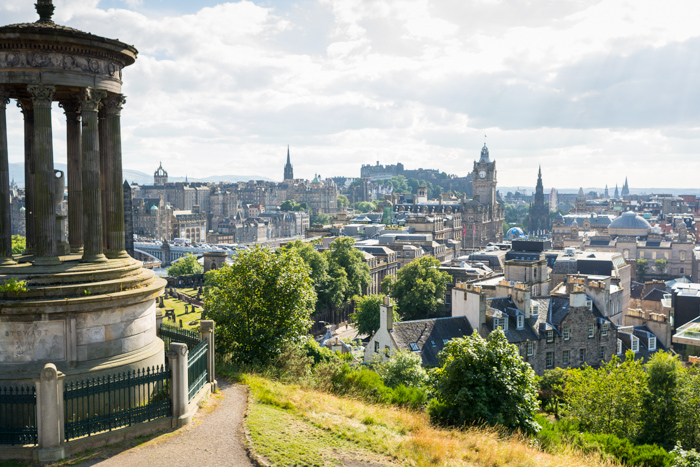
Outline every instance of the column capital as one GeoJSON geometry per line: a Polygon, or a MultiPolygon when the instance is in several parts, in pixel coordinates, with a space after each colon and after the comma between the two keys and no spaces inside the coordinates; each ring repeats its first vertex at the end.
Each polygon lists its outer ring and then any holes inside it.
{"type": "Polygon", "coordinates": [[[67,117],[69,119],[73,118],[78,119],[80,114],[81,104],[78,94],[73,99],[58,102],[59,107],[64,109],[64,113],[67,117]]]}
{"type": "Polygon", "coordinates": [[[0,85],[0,109],[5,109],[7,104],[10,102],[10,98],[14,96],[13,95],[12,91],[8,88],[0,85]]]}
{"type": "Polygon", "coordinates": [[[55,86],[39,85],[28,85],[27,89],[31,96],[31,99],[35,107],[39,107],[50,108],[53,97],[55,93],[55,86]]]}
{"type": "Polygon", "coordinates": [[[31,99],[23,98],[25,99],[17,99],[17,106],[25,116],[26,117],[27,115],[32,113],[33,109],[33,103],[31,99]]]}
{"type": "Polygon", "coordinates": [[[80,97],[80,108],[81,112],[97,112],[100,104],[101,100],[105,98],[107,94],[106,91],[97,90],[93,88],[86,88],[83,92],[80,97]]]}
{"type": "Polygon", "coordinates": [[[119,94],[108,94],[102,101],[106,114],[109,115],[119,116],[123,106],[126,102],[126,96],[119,94]]]}

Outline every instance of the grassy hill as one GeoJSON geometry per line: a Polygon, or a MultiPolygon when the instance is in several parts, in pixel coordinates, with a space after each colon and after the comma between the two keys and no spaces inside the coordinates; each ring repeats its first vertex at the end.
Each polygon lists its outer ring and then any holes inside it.
{"type": "Polygon", "coordinates": [[[293,384],[285,384],[256,375],[244,374],[239,377],[251,390],[250,404],[246,423],[252,450],[271,466],[361,466],[370,467],[388,465],[431,466],[523,466],[554,467],[615,465],[571,451],[554,455],[542,452],[528,438],[506,435],[489,428],[472,428],[460,430],[438,428],[430,424],[426,414],[393,407],[373,405],[355,399],[339,397],[293,384]]]}

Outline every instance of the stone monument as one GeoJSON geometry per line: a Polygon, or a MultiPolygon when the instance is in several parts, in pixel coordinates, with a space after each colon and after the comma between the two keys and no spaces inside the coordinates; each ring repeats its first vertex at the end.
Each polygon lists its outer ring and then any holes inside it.
{"type": "Polygon", "coordinates": [[[0,26],[0,384],[29,383],[47,362],[53,363],[68,379],[110,373],[164,363],[163,343],[156,335],[156,315],[155,298],[162,294],[165,282],[128,255],[125,249],[125,237],[120,114],[126,98],[121,94],[123,68],[135,62],[137,51],[133,46],[56,24],[52,20],[54,6],[50,0],[38,0],[36,5],[40,18],[37,22],[0,26]],[[11,249],[6,106],[14,99],[23,113],[27,248],[23,254],[13,256],[11,249]],[[52,112],[57,105],[63,109],[67,124],[68,239],[64,236],[66,220],[56,214],[56,201],[62,199],[64,190],[63,172],[54,171],[52,128],[52,112]],[[15,281],[24,281],[26,287],[17,287],[15,281]]]}

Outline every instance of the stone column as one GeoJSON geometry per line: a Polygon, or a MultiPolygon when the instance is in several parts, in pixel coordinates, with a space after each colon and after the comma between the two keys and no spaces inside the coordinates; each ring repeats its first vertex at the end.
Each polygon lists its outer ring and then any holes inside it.
{"type": "Polygon", "coordinates": [[[83,198],[83,232],[84,250],[82,261],[87,262],[103,262],[107,260],[103,253],[102,232],[102,212],[101,199],[98,121],[98,107],[102,98],[106,97],[106,92],[87,88],[81,98],[82,134],[82,176],[83,198]]]}
{"type": "Polygon", "coordinates": [[[25,254],[33,254],[35,242],[34,196],[34,191],[35,183],[34,177],[35,167],[33,155],[34,127],[34,111],[31,99],[22,99],[17,102],[18,107],[20,107],[24,118],[24,143],[25,204],[26,247],[25,254]]]}
{"type": "Polygon", "coordinates": [[[218,387],[215,375],[215,347],[214,334],[215,322],[212,320],[200,320],[200,336],[201,340],[206,339],[208,344],[207,363],[208,380],[212,392],[216,392],[218,387]]]}
{"type": "Polygon", "coordinates": [[[44,366],[39,378],[35,380],[37,407],[38,460],[42,462],[56,461],[66,456],[62,444],[64,440],[64,419],[63,388],[65,375],[58,371],[54,364],[49,363],[44,366]]]}
{"type": "Polygon", "coordinates": [[[80,106],[80,100],[76,99],[59,103],[59,106],[63,108],[66,116],[67,130],[67,166],[68,188],[68,228],[70,249],[71,253],[78,253],[83,247],[83,206],[82,183],[82,144],[80,106]]]}
{"type": "Polygon", "coordinates": [[[189,389],[188,384],[188,349],[186,344],[171,342],[167,355],[171,372],[171,396],[173,416],[176,420],[186,415],[188,408],[188,393],[189,389]]]}
{"type": "Polygon", "coordinates": [[[34,129],[33,156],[35,167],[34,205],[35,231],[35,241],[34,248],[35,256],[34,265],[50,265],[61,264],[56,252],[54,191],[54,170],[52,141],[51,108],[52,99],[55,92],[55,87],[42,85],[29,85],[27,89],[31,96],[34,109],[34,129]]]}
{"type": "Polygon", "coordinates": [[[6,106],[9,102],[10,94],[8,89],[0,86],[0,265],[8,265],[16,263],[12,258],[11,223],[10,191],[9,180],[9,169],[6,114],[6,106]]]}
{"type": "Polygon", "coordinates": [[[106,257],[107,243],[107,208],[106,204],[107,194],[107,179],[112,168],[112,160],[110,156],[110,149],[107,143],[106,114],[104,104],[106,97],[103,97],[101,101],[98,116],[99,154],[100,176],[101,202],[101,209],[102,217],[101,221],[102,229],[102,240],[103,248],[106,257]]]}
{"type": "Polygon", "coordinates": [[[123,258],[128,257],[125,247],[125,222],[122,163],[120,113],[126,98],[120,94],[110,94],[103,100],[104,122],[100,127],[100,131],[103,132],[105,147],[100,147],[102,155],[104,149],[104,160],[109,171],[104,174],[105,186],[103,194],[105,201],[106,215],[102,217],[106,220],[106,231],[107,249],[106,254],[108,258],[123,258]]]}

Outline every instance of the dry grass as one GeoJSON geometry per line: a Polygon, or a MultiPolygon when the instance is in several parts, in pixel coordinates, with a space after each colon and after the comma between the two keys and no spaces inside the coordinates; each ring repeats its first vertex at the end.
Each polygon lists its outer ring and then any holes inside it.
{"type": "Polygon", "coordinates": [[[576,467],[611,466],[616,464],[602,462],[597,458],[587,457],[577,451],[554,455],[543,452],[532,446],[529,439],[517,436],[506,435],[490,428],[473,428],[462,430],[443,429],[431,426],[426,414],[390,407],[373,405],[353,399],[343,398],[295,385],[288,385],[253,375],[243,375],[242,380],[250,386],[255,404],[272,406],[294,415],[300,419],[335,436],[353,443],[359,447],[393,459],[399,464],[417,466],[461,466],[576,467]]]}

